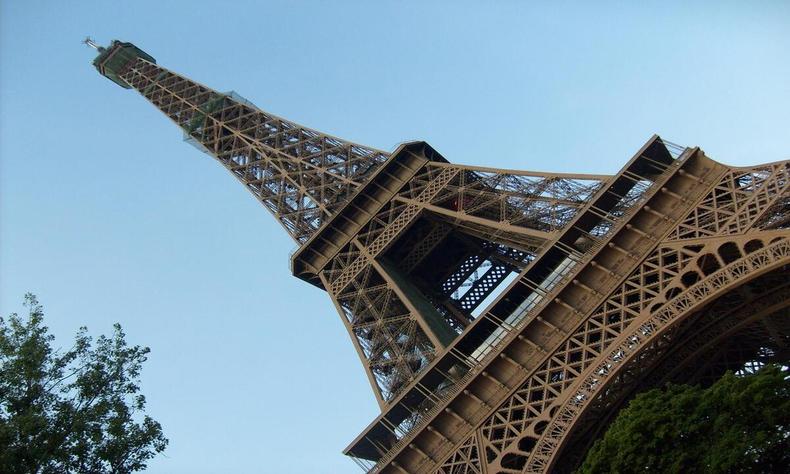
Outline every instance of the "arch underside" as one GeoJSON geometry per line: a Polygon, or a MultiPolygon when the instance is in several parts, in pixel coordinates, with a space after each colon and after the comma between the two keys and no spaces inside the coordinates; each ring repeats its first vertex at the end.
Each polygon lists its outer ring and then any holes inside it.
{"type": "Polygon", "coordinates": [[[592,444],[601,437],[619,412],[637,394],[669,383],[709,386],[727,371],[750,373],[769,363],[788,364],[790,356],[790,268],[784,266],[734,288],[702,308],[691,312],[678,323],[656,338],[620,369],[619,374],[610,379],[566,433],[562,448],[556,455],[551,472],[572,472],[581,463],[592,444]]]}
{"type": "Polygon", "coordinates": [[[531,472],[568,472],[577,466],[592,443],[619,410],[634,394],[667,383],[709,383],[728,370],[750,369],[769,361],[787,361],[790,331],[787,309],[790,304],[790,243],[785,230],[775,229],[739,235],[663,242],[630,278],[637,286],[627,283],[596,312],[595,324],[585,324],[574,338],[586,346],[570,347],[569,354],[588,354],[566,360],[573,362],[564,367],[556,364],[546,370],[547,382],[557,387],[555,397],[547,401],[547,389],[525,384],[521,398],[532,404],[538,413],[527,421],[518,406],[512,403],[501,410],[501,424],[506,427],[520,422],[519,433],[511,435],[507,446],[500,455],[491,455],[489,438],[496,433],[484,424],[438,472],[487,474],[531,472]]]}
{"type": "Polygon", "coordinates": [[[549,406],[547,422],[536,435],[521,472],[569,472],[578,466],[595,440],[600,437],[622,407],[637,393],[669,383],[711,384],[728,370],[750,372],[769,362],[787,363],[790,350],[790,321],[787,317],[790,304],[790,246],[788,242],[788,163],[777,163],[752,169],[730,169],[629,279],[635,287],[652,287],[652,291],[639,293],[634,299],[645,302],[631,307],[638,309],[628,326],[577,378],[566,396],[549,406]]]}
{"type": "Polygon", "coordinates": [[[501,455],[491,455],[486,426],[476,432],[439,472],[485,474],[531,472],[568,472],[578,465],[591,444],[628,399],[638,392],[672,381],[678,383],[708,383],[726,371],[774,360],[787,361],[790,326],[786,317],[790,299],[790,243],[784,230],[767,230],[736,236],[725,236],[663,243],[630,279],[651,287],[637,289],[625,283],[618,296],[600,307],[595,318],[600,322],[579,329],[576,339],[586,346],[570,350],[584,355],[565,367],[557,365],[544,373],[558,389],[558,395],[549,401],[546,389],[538,387],[520,396],[535,406],[542,402],[542,408],[528,421],[518,406],[503,407],[500,418],[504,426],[520,423],[520,433],[512,435],[501,455]]]}
{"type": "MultiPolygon", "coordinates": [[[[566,367],[558,366],[547,373],[560,393],[550,401],[543,395],[543,409],[512,440],[500,456],[485,455],[486,465],[478,468],[481,473],[558,472],[571,470],[583,457],[590,443],[631,394],[669,381],[699,381],[710,378],[753,358],[761,347],[780,348],[790,333],[785,322],[774,316],[790,303],[790,291],[787,287],[790,244],[783,230],[771,230],[736,236],[727,236],[663,243],[630,278],[636,285],[624,284],[619,293],[600,307],[595,317],[599,322],[579,330],[576,339],[586,345],[572,351],[584,354],[566,367]],[[661,376],[660,362],[671,355],[675,360],[666,362],[666,368],[677,367],[680,363],[699,364],[704,360],[708,369],[699,371],[699,375],[682,380],[683,370],[661,376]],[[750,321],[769,317],[771,334],[737,322],[749,313],[750,321]],[[776,305],[765,308],[759,317],[753,312],[771,301],[776,305]],[[712,353],[707,355],[699,346],[706,342],[712,353]],[[750,345],[742,334],[752,334],[750,345]]],[[[787,354],[785,350],[770,353],[787,354]]]]}

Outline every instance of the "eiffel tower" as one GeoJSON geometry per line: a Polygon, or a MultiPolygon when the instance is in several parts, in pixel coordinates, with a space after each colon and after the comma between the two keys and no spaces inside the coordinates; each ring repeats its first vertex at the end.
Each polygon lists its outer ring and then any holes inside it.
{"type": "Polygon", "coordinates": [[[789,161],[735,168],[713,161],[699,147],[682,147],[653,135],[615,175],[544,173],[452,164],[426,142],[408,142],[389,153],[336,138],[262,111],[235,93],[221,93],[157,65],[155,59],[131,43],[113,41],[107,49],[89,42],[99,53],[93,64],[101,74],[126,89],[134,89],[180,127],[186,140],[218,161],[270,211],[300,247],[291,257],[292,274],[329,294],[358,354],[382,412],[345,450],[365,471],[389,473],[523,473],[572,471],[618,411],[635,393],[667,383],[709,383],[728,370],[751,372],[769,362],[788,363],[790,231],[789,161]]]}

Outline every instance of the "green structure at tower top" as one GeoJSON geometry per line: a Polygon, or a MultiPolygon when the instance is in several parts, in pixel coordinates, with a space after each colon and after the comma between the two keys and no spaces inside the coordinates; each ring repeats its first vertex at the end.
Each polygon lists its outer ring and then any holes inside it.
{"type": "Polygon", "coordinates": [[[155,59],[131,43],[113,40],[108,48],[98,47],[99,55],[94,59],[93,64],[99,72],[99,73],[126,89],[131,89],[130,85],[120,78],[119,72],[130,62],[138,58],[142,58],[152,63],[156,63],[155,59]]]}

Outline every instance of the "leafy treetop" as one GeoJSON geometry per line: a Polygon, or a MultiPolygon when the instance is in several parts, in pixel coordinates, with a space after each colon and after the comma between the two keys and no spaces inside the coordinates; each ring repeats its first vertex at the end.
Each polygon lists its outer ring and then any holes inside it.
{"type": "Polygon", "coordinates": [[[656,389],[640,394],[621,412],[602,438],[593,445],[578,472],[586,474],[620,472],[666,472],[676,473],[697,472],[714,473],[743,472],[785,472],[790,464],[790,379],[787,372],[780,366],[767,365],[754,375],[737,376],[729,372],[709,388],[681,385],[670,385],[663,389],[656,389]]]}
{"type": "Polygon", "coordinates": [[[52,350],[53,337],[43,323],[43,309],[33,294],[27,294],[24,302],[30,313],[25,319],[15,313],[6,318],[0,318],[0,473],[96,472],[127,473],[144,469],[148,460],[165,449],[167,442],[159,423],[144,414],[145,398],[139,391],[139,377],[149,349],[145,347],[127,345],[122,327],[116,323],[111,337],[99,336],[95,341],[88,335],[85,327],[80,328],[72,347],[68,351],[52,350]]]}

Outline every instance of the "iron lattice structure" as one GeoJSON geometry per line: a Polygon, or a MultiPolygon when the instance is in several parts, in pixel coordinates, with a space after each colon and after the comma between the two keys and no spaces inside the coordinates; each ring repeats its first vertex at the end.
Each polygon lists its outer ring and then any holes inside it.
{"type": "Polygon", "coordinates": [[[155,59],[132,44],[115,41],[93,61],[100,73],[123,87],[136,90],[181,127],[187,140],[222,163],[278,220],[300,247],[290,258],[294,275],[328,292],[361,359],[382,412],[345,451],[370,472],[492,474],[572,470],[617,411],[634,393],[669,381],[707,383],[728,370],[750,371],[769,361],[788,362],[790,231],[790,162],[780,162],[738,169],[712,161],[698,148],[683,148],[654,135],[616,175],[556,174],[453,165],[423,141],[406,143],[389,153],[341,140],[265,113],[234,93],[220,93],[157,65],[155,59]]]}

